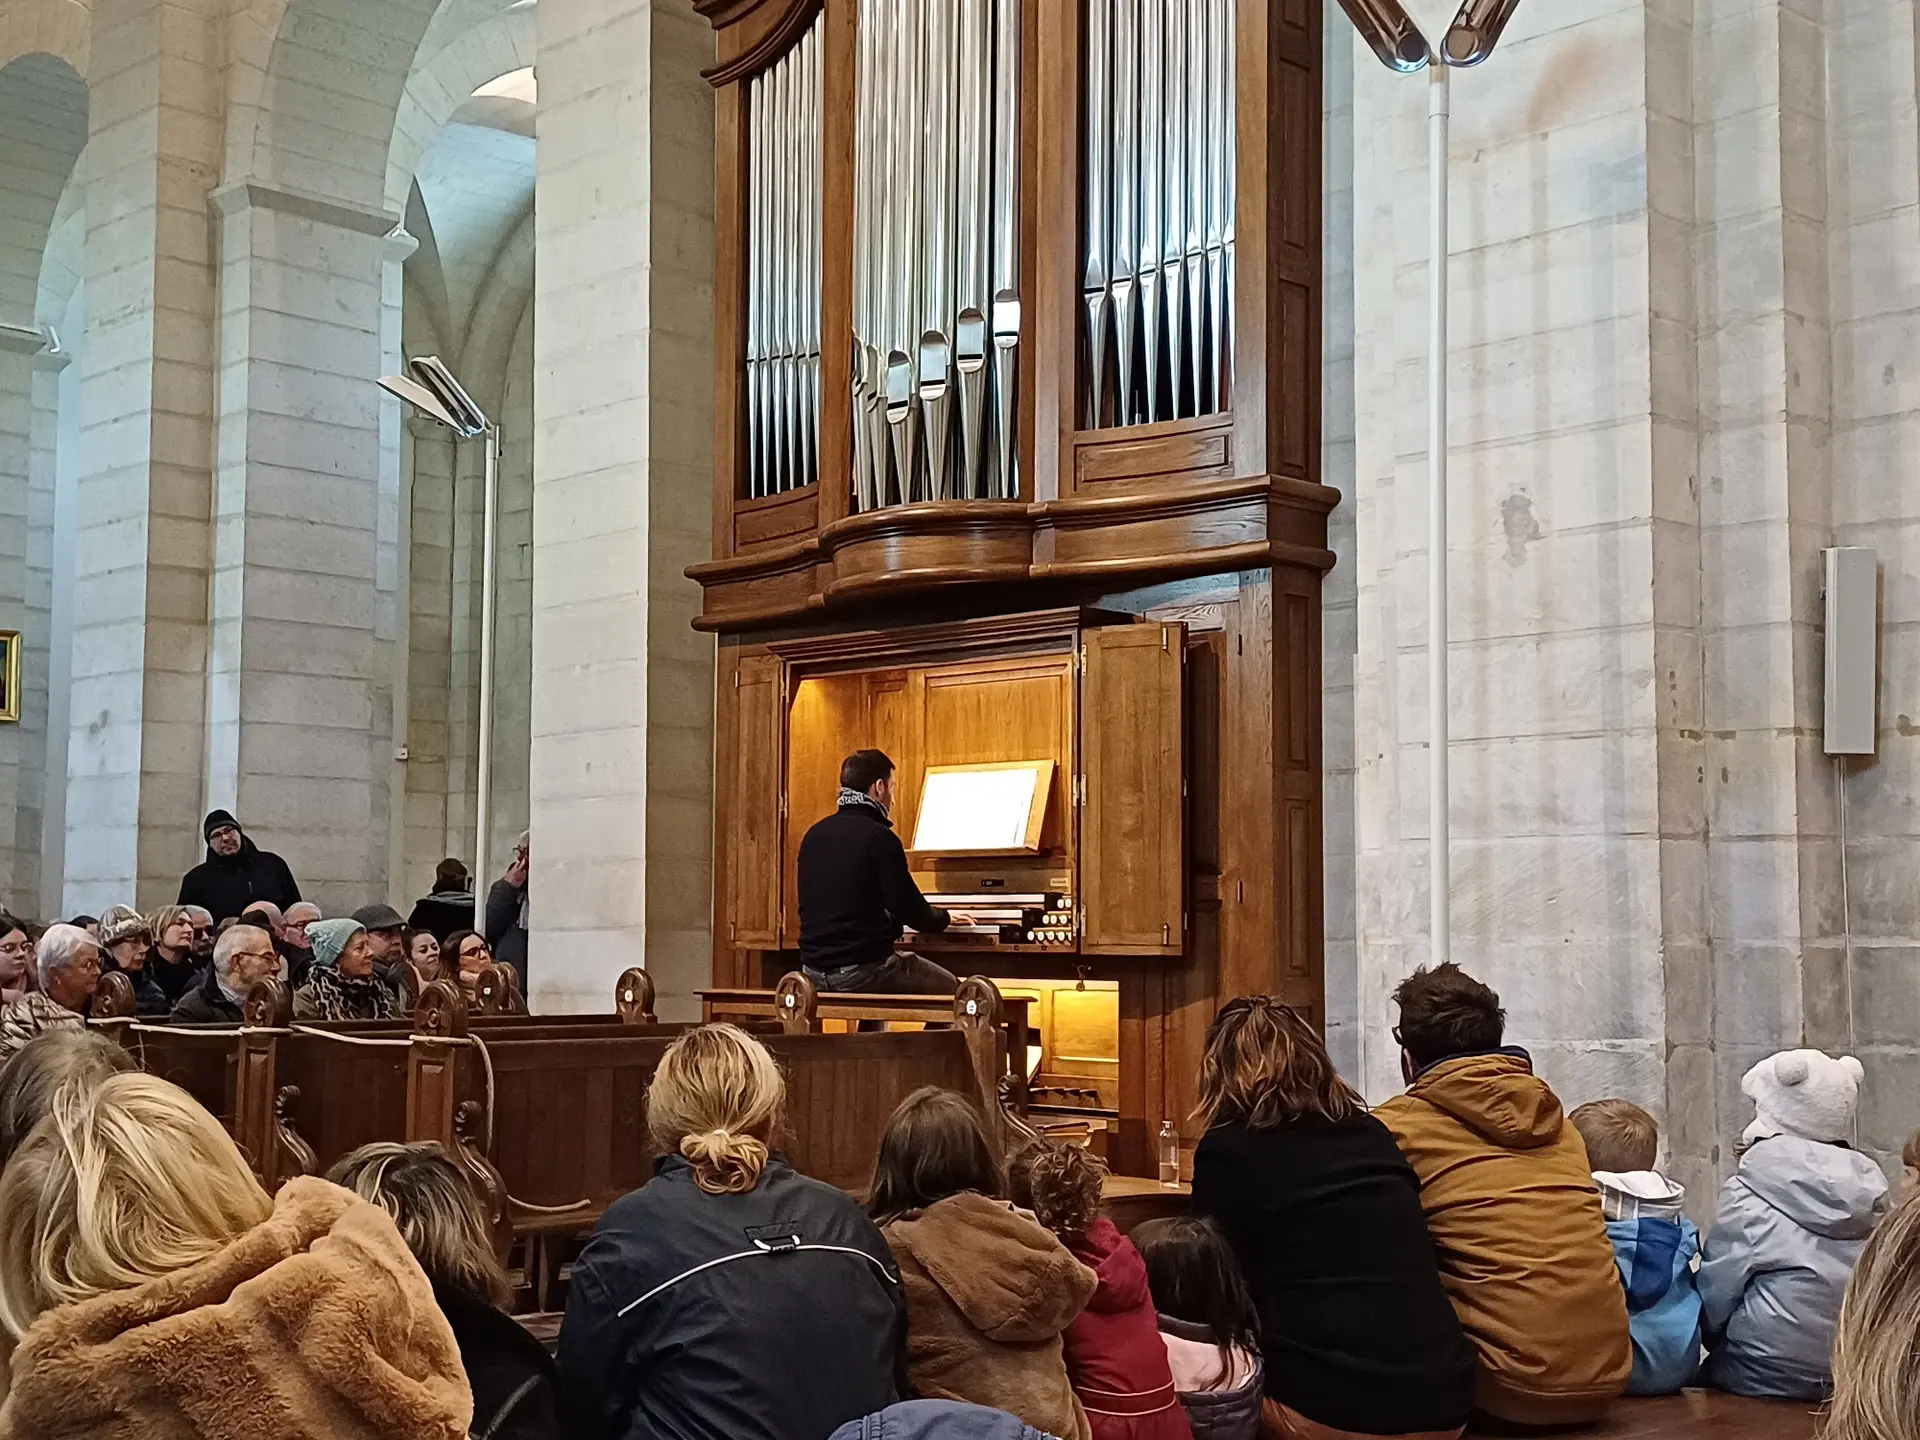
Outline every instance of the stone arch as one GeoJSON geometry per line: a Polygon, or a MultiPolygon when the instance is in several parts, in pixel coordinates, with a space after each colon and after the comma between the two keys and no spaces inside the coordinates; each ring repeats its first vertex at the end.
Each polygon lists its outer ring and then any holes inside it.
{"type": "Polygon", "coordinates": [[[0,28],[0,69],[25,56],[44,54],[60,60],[84,82],[90,62],[92,17],[90,0],[7,0],[8,25],[0,28]]]}
{"type": "Polygon", "coordinates": [[[449,0],[420,47],[396,116],[386,173],[386,203],[389,209],[403,208],[422,155],[440,130],[479,87],[496,78],[534,65],[537,46],[534,10],[520,2],[499,9],[499,0],[449,0]],[[451,18],[483,6],[492,8],[473,25],[458,25],[451,18]]]}
{"type": "Polygon", "coordinates": [[[88,95],[84,80],[68,60],[41,49],[0,66],[0,194],[4,194],[11,226],[0,251],[6,255],[0,266],[0,322],[23,324],[32,318],[37,306],[42,257],[63,199],[72,191],[71,180],[87,139],[88,95]]]}
{"type": "Polygon", "coordinates": [[[479,294],[462,351],[462,363],[478,392],[475,397],[491,413],[499,413],[504,406],[509,364],[515,340],[533,292],[535,219],[530,208],[496,255],[479,294]]]}

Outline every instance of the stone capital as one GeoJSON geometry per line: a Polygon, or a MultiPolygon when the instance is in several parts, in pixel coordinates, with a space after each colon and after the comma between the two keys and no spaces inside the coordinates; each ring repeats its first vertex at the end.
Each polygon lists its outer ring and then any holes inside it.
{"type": "Polygon", "coordinates": [[[224,220],[258,209],[310,220],[331,227],[377,237],[404,234],[401,215],[383,208],[370,208],[291,187],[248,179],[231,182],[213,190],[208,198],[215,213],[224,220]]]}

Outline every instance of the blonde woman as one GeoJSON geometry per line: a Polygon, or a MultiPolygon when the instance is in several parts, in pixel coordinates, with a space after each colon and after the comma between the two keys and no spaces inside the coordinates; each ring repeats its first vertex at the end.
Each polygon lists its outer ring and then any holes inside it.
{"type": "Polygon", "coordinates": [[[200,1437],[219,1440],[459,1440],[467,1435],[473,1404],[453,1336],[420,1269],[387,1214],[339,1187],[314,1178],[295,1179],[270,1201],[222,1126],[179,1088],[141,1072],[64,1085],[0,1176],[0,1326],[17,1342],[0,1433],[12,1437],[200,1437]]]}
{"type": "Polygon", "coordinates": [[[653,1180],[611,1206],[573,1270],[559,1353],[566,1435],[583,1440],[702,1435],[738,1440],[813,1440],[893,1402],[895,1361],[903,1320],[898,1276],[885,1241],[850,1196],[799,1174],[771,1150],[786,1099],[780,1071],[764,1046],[733,1026],[721,1024],[691,1030],[667,1049],[647,1097],[647,1125],[659,1155],[653,1180]]]}
{"type": "Polygon", "coordinates": [[[427,1276],[442,1310],[451,1325],[476,1400],[472,1434],[480,1440],[558,1440],[557,1377],[547,1350],[507,1312],[513,1294],[480,1200],[463,1172],[442,1147],[432,1143],[382,1143],[363,1146],[334,1165],[327,1178],[388,1211],[427,1276]]]}
{"type": "Polygon", "coordinates": [[[1920,1440],[1920,1203],[1908,1199],[1883,1221],[1867,1244],[1849,1282],[1838,1320],[1833,1357],[1834,1394],[1820,1440],[1920,1440]]]}

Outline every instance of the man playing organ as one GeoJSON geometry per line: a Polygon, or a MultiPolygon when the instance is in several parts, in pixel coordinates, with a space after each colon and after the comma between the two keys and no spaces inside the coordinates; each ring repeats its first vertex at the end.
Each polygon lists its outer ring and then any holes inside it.
{"type": "Polygon", "coordinates": [[[950,913],[930,905],[913,879],[902,843],[891,825],[894,763],[880,750],[863,748],[842,763],[837,813],[812,825],[798,851],[799,946],[804,969],[817,986],[829,991],[877,994],[953,994],[958,982],[953,973],[920,956],[895,949],[906,926],[928,934],[946,930],[950,913]]]}

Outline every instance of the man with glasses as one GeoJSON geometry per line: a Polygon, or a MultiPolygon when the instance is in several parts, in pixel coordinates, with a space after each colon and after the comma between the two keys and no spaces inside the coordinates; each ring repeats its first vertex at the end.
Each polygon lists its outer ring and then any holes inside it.
{"type": "Polygon", "coordinates": [[[35,953],[40,989],[21,995],[0,1009],[0,1065],[37,1035],[49,1029],[85,1027],[84,1016],[101,980],[101,952],[98,943],[84,931],[68,923],[50,926],[40,939],[35,953]]]}
{"type": "Polygon", "coordinates": [[[189,904],[182,907],[187,913],[191,924],[192,946],[191,954],[196,968],[202,968],[211,963],[217,934],[217,925],[210,911],[201,906],[189,904]]]}
{"type": "Polygon", "coordinates": [[[206,859],[183,876],[178,904],[200,906],[208,910],[214,925],[230,917],[238,917],[256,901],[268,901],[283,911],[302,899],[290,868],[279,855],[260,850],[242,830],[236,818],[226,810],[215,810],[206,816],[202,831],[207,844],[206,859]]]}
{"type": "Polygon", "coordinates": [[[258,981],[280,975],[281,960],[269,932],[251,925],[234,925],[217,939],[212,961],[200,983],[191,988],[174,1008],[170,1019],[175,1023],[203,1023],[236,1024],[243,1022],[245,996],[258,981]]]}

